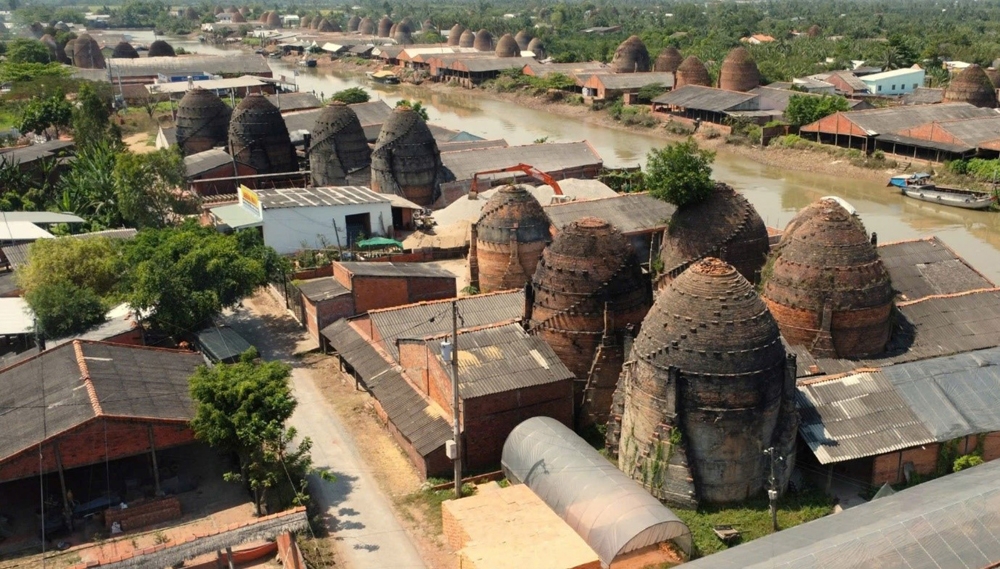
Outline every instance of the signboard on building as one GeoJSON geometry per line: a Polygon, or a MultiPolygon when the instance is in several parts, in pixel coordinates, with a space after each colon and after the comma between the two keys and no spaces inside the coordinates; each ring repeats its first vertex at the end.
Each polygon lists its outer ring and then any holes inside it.
{"type": "Polygon", "coordinates": [[[259,218],[262,218],[262,210],[258,194],[253,190],[241,184],[238,193],[240,203],[250,210],[253,214],[259,218]]]}

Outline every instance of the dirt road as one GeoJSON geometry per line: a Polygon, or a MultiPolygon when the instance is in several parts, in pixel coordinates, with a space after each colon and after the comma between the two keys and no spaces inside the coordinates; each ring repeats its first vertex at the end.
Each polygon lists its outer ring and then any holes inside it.
{"type": "Polygon", "coordinates": [[[310,482],[311,493],[325,511],[326,523],[338,545],[340,556],[353,569],[427,569],[426,564],[394,513],[390,502],[379,486],[372,471],[367,467],[352,437],[321,393],[313,373],[292,355],[308,346],[307,334],[285,314],[276,313],[247,300],[246,307],[226,316],[227,322],[257,348],[265,360],[282,360],[293,366],[292,385],[298,405],[290,422],[301,435],[313,440],[312,455],[315,467],[335,475],[337,481],[330,483],[315,476],[310,482]]]}

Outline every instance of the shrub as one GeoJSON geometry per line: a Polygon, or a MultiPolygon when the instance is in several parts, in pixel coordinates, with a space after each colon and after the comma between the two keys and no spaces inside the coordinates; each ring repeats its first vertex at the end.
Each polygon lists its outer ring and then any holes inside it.
{"type": "Polygon", "coordinates": [[[956,472],[969,468],[983,464],[984,461],[982,457],[976,454],[969,454],[958,457],[953,464],[953,471],[956,472]]]}
{"type": "Polygon", "coordinates": [[[364,103],[370,101],[370,95],[360,87],[354,87],[334,93],[331,97],[333,100],[342,102],[349,105],[351,104],[364,103]]]}
{"type": "Polygon", "coordinates": [[[674,204],[679,207],[705,199],[714,189],[714,184],[711,178],[711,165],[716,154],[700,148],[691,137],[687,141],[673,144],[661,149],[650,151],[647,158],[645,180],[651,194],[655,197],[674,204]]]}

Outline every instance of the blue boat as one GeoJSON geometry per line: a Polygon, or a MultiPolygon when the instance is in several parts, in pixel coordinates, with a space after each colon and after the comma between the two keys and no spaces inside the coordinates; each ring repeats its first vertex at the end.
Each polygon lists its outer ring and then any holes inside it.
{"type": "Polygon", "coordinates": [[[994,196],[984,192],[935,185],[929,173],[914,173],[894,176],[890,178],[889,186],[898,187],[905,196],[922,201],[966,209],[981,210],[990,208],[995,200],[994,196]]]}

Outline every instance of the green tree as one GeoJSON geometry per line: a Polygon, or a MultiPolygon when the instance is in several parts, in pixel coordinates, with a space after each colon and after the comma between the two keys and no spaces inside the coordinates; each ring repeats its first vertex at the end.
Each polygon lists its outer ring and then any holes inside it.
{"type": "Polygon", "coordinates": [[[834,113],[849,110],[849,104],[845,97],[833,96],[794,95],[790,97],[788,105],[785,111],[785,116],[791,124],[800,126],[812,123],[834,113]]]}
{"type": "MultiPolygon", "coordinates": [[[[190,379],[190,392],[197,405],[194,419],[191,424],[197,438],[216,448],[235,454],[239,460],[239,471],[225,474],[226,481],[243,483],[252,493],[257,515],[261,515],[273,489],[284,486],[293,492],[292,504],[301,504],[306,500],[306,475],[311,471],[310,440],[306,437],[296,447],[291,444],[296,435],[295,430],[285,426],[296,406],[289,384],[291,367],[281,362],[254,362],[255,350],[250,350],[238,364],[199,368],[190,379]]],[[[279,502],[278,507],[288,506],[279,502]]]]}
{"type": "Polygon", "coordinates": [[[44,99],[33,99],[25,105],[19,128],[23,132],[32,132],[49,138],[48,129],[53,128],[57,137],[58,137],[60,127],[69,126],[72,114],[72,106],[60,91],[54,95],[44,99]]]}
{"type": "Polygon", "coordinates": [[[117,206],[122,218],[128,225],[139,228],[165,226],[179,203],[176,192],[184,183],[185,172],[183,158],[177,147],[145,154],[123,153],[118,156],[112,172],[112,179],[117,206]]]}
{"type": "Polygon", "coordinates": [[[7,46],[6,54],[9,61],[16,64],[30,63],[47,64],[51,62],[51,56],[47,47],[38,40],[17,38],[11,41],[7,46]]]}
{"type": "Polygon", "coordinates": [[[67,280],[51,280],[24,294],[25,301],[34,313],[36,331],[46,338],[58,338],[81,333],[105,320],[107,308],[104,301],[91,289],[77,285],[67,280]]]}
{"type": "Polygon", "coordinates": [[[370,99],[370,95],[363,89],[359,87],[353,87],[341,91],[335,92],[331,97],[332,100],[338,101],[348,105],[368,102],[370,99]]]}
{"type": "Polygon", "coordinates": [[[77,94],[77,105],[72,114],[72,125],[77,146],[81,148],[95,144],[105,140],[110,136],[109,126],[110,122],[111,104],[110,97],[104,97],[93,87],[85,82],[80,88],[77,94]]]}
{"type": "Polygon", "coordinates": [[[113,177],[114,168],[119,156],[124,152],[119,144],[104,140],[83,147],[59,182],[60,199],[59,204],[60,209],[76,213],[87,220],[92,230],[121,227],[125,222],[120,210],[113,177]]]}
{"type": "Polygon", "coordinates": [[[674,204],[679,207],[705,199],[714,190],[714,183],[711,178],[712,169],[711,165],[714,160],[715,153],[699,147],[692,137],[686,141],[675,143],[661,149],[649,151],[644,178],[646,187],[654,197],[674,204]]]}
{"type": "Polygon", "coordinates": [[[150,323],[170,335],[179,335],[195,329],[227,307],[232,307],[286,269],[286,261],[271,248],[265,246],[259,232],[243,231],[225,235],[210,227],[203,227],[191,220],[179,226],[141,231],[136,238],[123,244],[122,266],[124,299],[136,310],[151,312],[150,323]]]}
{"type": "Polygon", "coordinates": [[[415,112],[425,121],[429,120],[428,113],[425,107],[418,101],[411,101],[407,99],[402,99],[396,103],[395,107],[409,108],[415,112]]]}
{"type": "Polygon", "coordinates": [[[104,237],[95,236],[87,239],[64,237],[53,239],[41,239],[34,242],[29,249],[30,263],[18,270],[16,274],[18,284],[24,291],[26,296],[54,283],[64,283],[93,292],[97,297],[109,297],[114,293],[120,279],[120,270],[116,262],[117,255],[116,242],[104,237]]]}
{"type": "Polygon", "coordinates": [[[653,99],[663,94],[667,91],[666,87],[661,83],[651,83],[640,88],[638,92],[638,97],[640,101],[649,102],[653,99]]]}

